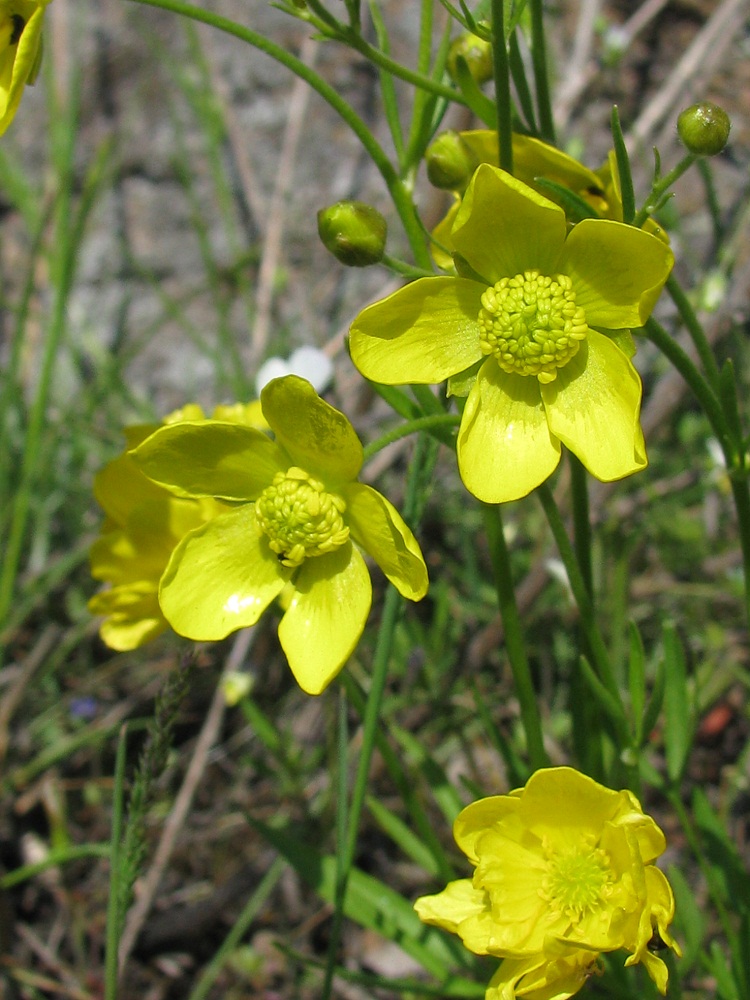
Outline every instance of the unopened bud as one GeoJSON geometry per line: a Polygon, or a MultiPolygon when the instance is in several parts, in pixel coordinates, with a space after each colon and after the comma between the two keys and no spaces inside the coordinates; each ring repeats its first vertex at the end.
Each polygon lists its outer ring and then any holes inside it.
{"type": "Polygon", "coordinates": [[[387,233],[387,223],[383,216],[374,208],[366,203],[355,201],[341,201],[318,212],[318,231],[323,244],[340,262],[348,266],[362,267],[378,263],[384,256],[387,233]]]}
{"type": "Polygon", "coordinates": [[[731,122],[726,112],[719,106],[706,102],[701,102],[682,111],[678,117],[677,126],[679,137],[688,150],[695,155],[706,156],[716,155],[722,151],[727,143],[731,127],[731,122]]]}
{"type": "Polygon", "coordinates": [[[463,191],[467,186],[479,162],[468,146],[457,132],[447,131],[438,136],[426,150],[425,159],[428,179],[436,188],[463,191]]]}
{"type": "Polygon", "coordinates": [[[462,34],[455,39],[450,46],[447,58],[447,68],[449,74],[454,81],[458,80],[457,65],[457,59],[460,57],[464,59],[471,75],[479,86],[493,78],[493,61],[491,43],[474,34],[466,32],[462,34]]]}

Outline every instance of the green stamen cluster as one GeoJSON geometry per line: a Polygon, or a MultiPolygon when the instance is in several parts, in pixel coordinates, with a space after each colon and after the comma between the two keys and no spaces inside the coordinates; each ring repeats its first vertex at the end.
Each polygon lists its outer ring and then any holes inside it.
{"type": "Polygon", "coordinates": [[[486,290],[481,299],[482,305],[479,316],[480,342],[483,353],[493,355],[502,370],[509,373],[536,376],[542,384],[551,382],[557,377],[557,371],[575,356],[588,331],[585,313],[576,303],[571,280],[562,274],[551,278],[533,270],[500,281],[486,290]]]}
{"type": "Polygon", "coordinates": [[[302,469],[293,466],[284,473],[277,473],[271,486],[264,490],[256,502],[255,511],[259,527],[268,538],[270,546],[284,566],[297,567],[307,558],[319,556],[337,549],[349,539],[349,529],[344,524],[342,516],[347,506],[340,496],[326,491],[323,483],[312,478],[302,469]]]}
{"type": "Polygon", "coordinates": [[[607,890],[613,879],[606,852],[598,848],[581,846],[564,853],[552,852],[548,860],[547,871],[543,879],[540,894],[553,910],[564,913],[571,921],[578,921],[589,912],[603,903],[607,890]]]}

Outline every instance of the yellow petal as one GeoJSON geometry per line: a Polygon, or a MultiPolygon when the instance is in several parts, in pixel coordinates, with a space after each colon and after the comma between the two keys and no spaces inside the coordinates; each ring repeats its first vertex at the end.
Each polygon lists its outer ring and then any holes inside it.
{"type": "MultiPolygon", "coordinates": [[[[3,40],[4,48],[0,53],[0,135],[6,131],[16,113],[25,85],[33,83],[37,72],[41,53],[42,39],[41,34],[43,22],[44,10],[49,0],[22,0],[14,6],[13,13],[23,18],[22,31],[17,43],[9,44],[10,40],[17,31],[17,26],[13,23],[4,26],[8,38],[3,40]]],[[[11,14],[3,12],[0,16],[4,22],[10,20],[11,14]]],[[[7,12],[9,4],[4,4],[7,12]]]]}
{"type": "Polygon", "coordinates": [[[119,525],[124,525],[134,508],[147,499],[165,498],[169,496],[168,492],[148,479],[136,464],[131,455],[124,453],[108,463],[95,475],[93,487],[94,496],[106,515],[119,525]]]}
{"type": "Polygon", "coordinates": [[[487,894],[482,890],[476,889],[470,879],[461,879],[449,883],[443,891],[438,894],[420,897],[414,902],[414,909],[421,920],[426,923],[441,927],[453,933],[459,933],[459,927],[466,920],[486,913],[488,906],[487,894]]]}
{"type": "Polygon", "coordinates": [[[328,555],[306,559],[295,581],[295,593],[279,626],[279,638],[297,682],[303,690],[312,695],[320,694],[340,671],[356,647],[364,628],[371,605],[372,589],[368,571],[361,554],[350,542],[328,555]]]}
{"type": "Polygon", "coordinates": [[[428,586],[427,569],[419,546],[411,531],[393,506],[386,498],[369,486],[359,483],[351,483],[341,491],[347,504],[346,522],[350,529],[353,540],[368,553],[403,596],[411,600],[420,600],[425,596],[428,586]]]}
{"type": "Polygon", "coordinates": [[[292,458],[294,464],[328,482],[350,481],[356,478],[362,466],[363,452],[361,443],[348,419],[340,412],[323,400],[308,381],[293,374],[271,380],[260,393],[263,413],[278,442],[292,458]]]}
{"type": "Polygon", "coordinates": [[[177,633],[198,641],[217,640],[240,628],[254,624],[268,605],[281,591],[292,572],[281,565],[269,548],[265,536],[259,536],[253,505],[248,504],[215,518],[203,526],[189,533],[176,548],[162,578],[159,595],[162,612],[177,633]]]}
{"type": "Polygon", "coordinates": [[[157,592],[158,581],[140,581],[110,588],[89,599],[88,608],[94,616],[104,616],[105,620],[101,624],[99,630],[100,637],[107,646],[117,651],[128,651],[138,648],[166,630],[167,624],[159,608],[157,592]]]}
{"type": "Polygon", "coordinates": [[[433,384],[469,367],[480,358],[478,318],[484,286],[468,278],[433,277],[417,280],[362,311],[352,325],[350,332],[350,349],[353,363],[365,377],[384,384],[433,384]]]}
{"type": "Polygon", "coordinates": [[[560,443],[550,433],[536,378],[505,374],[491,357],[484,364],[468,397],[458,435],[458,461],[461,477],[468,490],[479,499],[487,503],[499,503],[514,500],[526,495],[548,478],[557,466],[560,456],[560,443]]]}
{"type": "Polygon", "coordinates": [[[463,200],[452,231],[453,247],[490,285],[505,277],[511,277],[528,269],[538,269],[544,274],[554,274],[564,245],[566,229],[565,214],[562,209],[504,171],[483,163],[476,171],[463,200]]]}
{"type": "Polygon", "coordinates": [[[218,497],[229,500],[254,500],[272,481],[277,472],[286,470],[289,463],[280,448],[261,431],[238,423],[226,423],[210,420],[199,422],[182,422],[161,427],[130,453],[141,471],[152,480],[177,495],[191,497],[218,497]]]}
{"type": "Polygon", "coordinates": [[[670,247],[655,236],[619,222],[587,219],[574,226],[566,241],[559,269],[572,279],[577,304],[585,310],[588,324],[595,326],[616,329],[641,326],[649,316],[673,265],[674,258],[670,247]]]}
{"type": "Polygon", "coordinates": [[[644,441],[639,419],[642,390],[640,378],[631,362],[610,339],[592,329],[576,356],[559,372],[555,381],[540,387],[551,432],[573,451],[592,475],[604,482],[616,480],[642,469],[647,465],[644,441]]]}
{"type": "Polygon", "coordinates": [[[478,855],[476,851],[476,842],[491,826],[504,820],[519,810],[519,798],[514,796],[500,795],[485,797],[470,804],[460,812],[454,823],[453,832],[454,838],[461,849],[475,865],[478,861],[478,855]]]}

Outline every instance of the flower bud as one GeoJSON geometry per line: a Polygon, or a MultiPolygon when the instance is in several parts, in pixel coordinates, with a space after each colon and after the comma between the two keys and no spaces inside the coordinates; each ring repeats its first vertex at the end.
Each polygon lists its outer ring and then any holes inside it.
{"type": "Polygon", "coordinates": [[[485,40],[474,34],[467,32],[457,37],[450,46],[447,58],[447,70],[453,80],[457,82],[457,58],[462,57],[466,62],[470,73],[476,83],[480,85],[492,79],[493,75],[493,65],[492,48],[490,42],[485,40]]]}
{"type": "Polygon", "coordinates": [[[727,143],[731,127],[729,116],[720,106],[706,102],[701,102],[682,111],[678,117],[677,126],[679,137],[690,153],[702,156],[713,156],[721,152],[727,143]]]}
{"type": "Polygon", "coordinates": [[[425,157],[428,178],[436,188],[461,191],[466,188],[479,162],[461,136],[456,131],[447,131],[438,136],[426,150],[425,157]]]}
{"type": "Polygon", "coordinates": [[[374,208],[366,203],[355,201],[341,201],[318,212],[318,233],[325,247],[342,263],[348,266],[362,267],[377,263],[383,258],[387,233],[387,223],[383,216],[374,208]]]}

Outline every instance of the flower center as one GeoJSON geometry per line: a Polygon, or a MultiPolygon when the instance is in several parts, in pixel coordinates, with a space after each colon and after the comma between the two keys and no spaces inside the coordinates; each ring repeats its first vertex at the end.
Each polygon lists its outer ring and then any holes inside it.
{"type": "Polygon", "coordinates": [[[502,280],[487,288],[481,299],[482,307],[479,314],[480,345],[484,354],[492,354],[503,372],[536,376],[542,384],[551,382],[556,378],[557,370],[567,364],[577,352],[588,331],[585,313],[582,307],[577,306],[571,280],[565,275],[550,277],[533,270],[502,280]]]}
{"type": "Polygon", "coordinates": [[[604,901],[609,886],[613,881],[613,874],[609,866],[607,854],[599,848],[582,846],[563,853],[553,852],[548,860],[547,869],[541,885],[540,894],[553,908],[563,913],[572,921],[577,921],[604,901]]]}
{"type": "Polygon", "coordinates": [[[269,540],[269,545],[285,566],[297,567],[307,558],[322,555],[338,548],[348,540],[349,532],[341,517],[347,507],[342,497],[326,491],[324,485],[299,468],[291,467],[284,473],[277,473],[272,484],[264,490],[256,502],[255,511],[258,524],[269,540]]]}

